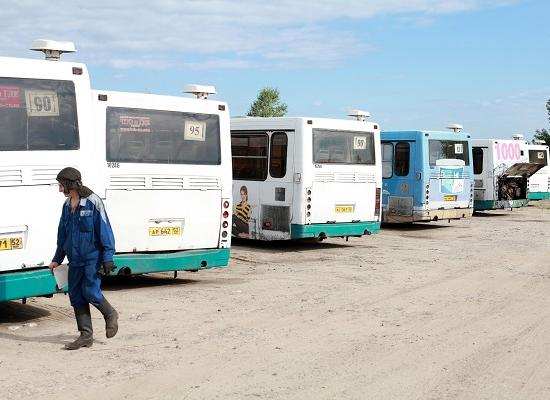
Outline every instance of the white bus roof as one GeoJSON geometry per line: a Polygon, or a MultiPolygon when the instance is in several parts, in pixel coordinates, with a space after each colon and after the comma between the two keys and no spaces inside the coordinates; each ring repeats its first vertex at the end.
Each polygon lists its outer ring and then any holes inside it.
{"type": "Polygon", "coordinates": [[[336,130],[337,125],[340,129],[361,130],[374,130],[379,129],[379,125],[375,122],[367,121],[358,121],[354,119],[337,119],[310,117],[233,117],[231,120],[231,129],[252,129],[256,128],[263,129],[294,129],[301,125],[311,125],[314,127],[329,127],[336,130]]]}
{"type": "Polygon", "coordinates": [[[195,98],[180,96],[151,94],[145,93],[125,92],[117,91],[99,90],[95,89],[91,91],[94,99],[99,100],[98,95],[105,95],[108,97],[104,100],[107,104],[112,103],[120,102],[124,103],[124,107],[143,107],[148,109],[152,109],[181,111],[182,107],[188,108],[200,112],[216,113],[228,112],[228,108],[226,103],[218,100],[204,100],[195,98]]]}

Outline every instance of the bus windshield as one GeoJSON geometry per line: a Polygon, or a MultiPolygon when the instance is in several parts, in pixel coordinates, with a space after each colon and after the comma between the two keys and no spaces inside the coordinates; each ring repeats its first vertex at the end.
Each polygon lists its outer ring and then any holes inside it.
{"type": "Polygon", "coordinates": [[[217,165],[221,164],[219,115],[214,115],[129,108],[107,107],[107,161],[139,163],[174,164],[198,164],[217,165]]]}
{"type": "Polygon", "coordinates": [[[541,164],[545,166],[547,165],[547,152],[543,150],[529,150],[529,162],[532,163],[541,164]]]}
{"type": "Polygon", "coordinates": [[[374,133],[370,132],[347,131],[324,129],[313,129],[313,162],[327,164],[362,164],[375,165],[374,133]]]}
{"type": "Polygon", "coordinates": [[[444,159],[454,159],[463,160],[467,167],[469,164],[469,149],[467,141],[439,140],[431,139],[429,142],[429,160],[430,166],[435,166],[437,160],[444,159]]]}
{"type": "Polygon", "coordinates": [[[60,150],[73,150],[79,148],[79,138],[75,90],[74,83],[70,81],[14,78],[0,78],[0,150],[5,151],[60,150]]]}

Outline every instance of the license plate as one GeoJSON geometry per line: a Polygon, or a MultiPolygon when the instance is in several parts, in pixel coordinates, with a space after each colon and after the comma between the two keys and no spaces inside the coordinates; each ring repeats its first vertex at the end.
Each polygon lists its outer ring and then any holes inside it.
{"type": "Polygon", "coordinates": [[[444,197],[444,201],[456,201],[457,197],[456,195],[445,195],[444,197]]]}
{"type": "Polygon", "coordinates": [[[354,206],[336,206],[335,208],[335,212],[338,213],[350,213],[354,212],[354,206]]]}
{"type": "Polygon", "coordinates": [[[149,236],[178,236],[182,235],[182,228],[180,227],[150,227],[149,230],[149,236]]]}
{"type": "Polygon", "coordinates": [[[0,241],[0,251],[5,250],[11,250],[22,249],[23,247],[23,241],[22,237],[15,237],[11,238],[10,237],[6,238],[1,238],[0,241]]]}

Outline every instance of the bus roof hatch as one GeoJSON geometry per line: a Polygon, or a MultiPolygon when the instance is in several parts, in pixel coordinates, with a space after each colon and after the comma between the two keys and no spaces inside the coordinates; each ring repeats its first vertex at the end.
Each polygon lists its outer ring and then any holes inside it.
{"type": "Polygon", "coordinates": [[[187,93],[191,93],[196,95],[197,99],[203,99],[203,100],[207,99],[210,94],[216,94],[216,92],[215,87],[210,85],[205,85],[189,84],[184,87],[184,92],[187,93]]]}
{"type": "Polygon", "coordinates": [[[62,53],[69,53],[76,52],[75,46],[73,42],[65,41],[57,41],[45,39],[38,39],[33,41],[30,50],[39,51],[44,52],[46,60],[57,61],[59,60],[62,53]]]}
{"type": "Polygon", "coordinates": [[[367,119],[366,118],[370,117],[370,113],[367,111],[366,111],[355,109],[348,111],[348,116],[354,117],[359,121],[364,121],[367,119]]]}
{"type": "Polygon", "coordinates": [[[452,123],[448,125],[447,128],[455,132],[455,133],[460,132],[463,130],[463,126],[460,124],[452,123]]]}

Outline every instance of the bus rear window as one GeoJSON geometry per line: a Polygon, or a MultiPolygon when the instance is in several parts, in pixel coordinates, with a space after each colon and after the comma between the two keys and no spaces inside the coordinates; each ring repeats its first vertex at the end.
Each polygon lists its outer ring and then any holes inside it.
{"type": "Polygon", "coordinates": [[[313,129],[313,162],[321,164],[366,164],[371,165],[375,164],[374,134],[370,132],[346,131],[323,129],[313,129]]]}
{"type": "Polygon", "coordinates": [[[5,151],[65,150],[74,150],[79,148],[79,137],[75,89],[73,81],[13,78],[6,78],[0,77],[0,150],[5,151]]]}
{"type": "Polygon", "coordinates": [[[253,132],[249,133],[231,134],[233,172],[233,179],[252,180],[266,180],[268,172],[268,133],[253,132]]]}
{"type": "Polygon", "coordinates": [[[431,139],[433,140],[429,140],[429,158],[430,166],[435,166],[437,160],[444,159],[458,159],[464,161],[465,165],[469,165],[469,149],[467,141],[439,140],[431,139]]]}
{"type": "Polygon", "coordinates": [[[482,173],[483,171],[483,149],[479,147],[473,147],[472,151],[473,157],[473,169],[474,174],[478,175],[482,173]]]}
{"type": "Polygon", "coordinates": [[[169,164],[196,164],[217,165],[221,163],[220,142],[220,130],[219,117],[215,115],[116,107],[107,107],[107,161],[138,163],[169,164]]]}
{"type": "Polygon", "coordinates": [[[543,150],[529,150],[529,161],[530,163],[534,163],[544,165],[546,166],[548,162],[547,157],[547,152],[543,150]]]}

